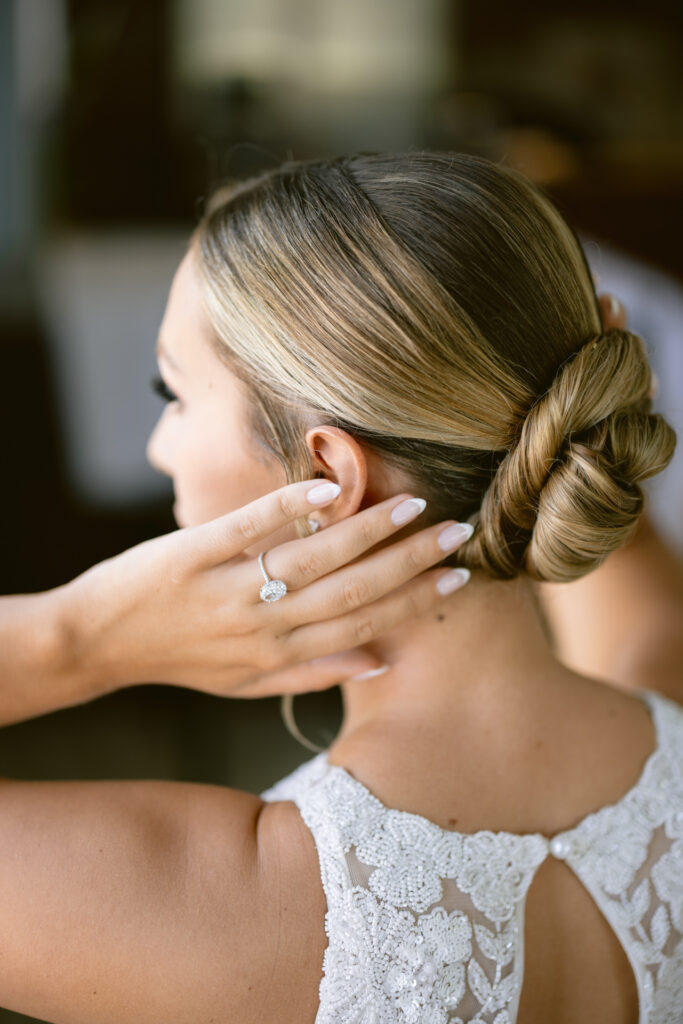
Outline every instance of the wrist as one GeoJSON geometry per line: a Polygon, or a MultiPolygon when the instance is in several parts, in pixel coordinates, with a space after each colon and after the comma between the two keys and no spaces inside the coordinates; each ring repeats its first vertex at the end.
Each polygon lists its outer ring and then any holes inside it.
{"type": "Polygon", "coordinates": [[[102,693],[101,681],[81,656],[81,633],[78,616],[72,603],[72,591],[69,584],[46,592],[6,596],[0,599],[0,643],[2,647],[2,685],[0,689],[0,726],[31,718],[92,699],[102,693]]]}
{"type": "Polygon", "coordinates": [[[98,612],[98,605],[86,582],[87,572],[72,581],[45,594],[51,601],[51,627],[45,640],[56,675],[61,681],[61,689],[68,704],[80,703],[102,696],[116,688],[113,684],[114,669],[109,663],[103,642],[106,630],[98,612]]]}

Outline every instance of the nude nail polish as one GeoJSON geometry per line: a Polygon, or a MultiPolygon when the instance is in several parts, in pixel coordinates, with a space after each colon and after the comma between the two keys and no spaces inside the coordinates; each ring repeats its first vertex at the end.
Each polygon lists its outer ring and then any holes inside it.
{"type": "Polygon", "coordinates": [[[391,515],[392,522],[396,525],[402,525],[416,518],[425,508],[427,503],[424,499],[418,498],[412,498],[403,501],[392,510],[391,515]]]}

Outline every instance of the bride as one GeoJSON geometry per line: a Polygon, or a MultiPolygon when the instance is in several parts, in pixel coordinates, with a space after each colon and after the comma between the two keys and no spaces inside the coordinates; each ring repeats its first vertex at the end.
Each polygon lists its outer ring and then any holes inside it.
{"type": "Polygon", "coordinates": [[[235,585],[254,598],[243,627],[272,615],[282,627],[262,655],[264,668],[300,658],[314,624],[381,594],[370,570],[338,587],[312,548],[287,558],[295,539],[336,527],[360,511],[378,579],[389,542],[389,512],[399,505],[405,514],[404,580],[438,559],[442,571],[424,574],[424,595],[437,579],[468,586],[433,605],[415,589],[413,618],[385,632],[371,611],[354,612],[354,642],[389,667],[375,678],[343,683],[344,724],[332,745],[259,797],[225,788],[163,782],[9,783],[0,788],[2,834],[0,1004],[51,1021],[323,1024],[625,1022],[671,1022],[683,1020],[683,712],[675,702],[649,690],[630,695],[566,668],[555,657],[540,619],[534,581],[567,582],[589,573],[633,536],[643,509],[641,482],[666,467],[675,446],[673,430],[649,406],[650,370],[642,339],[603,322],[581,248],[550,202],[515,173],[471,156],[418,152],[289,164],[214,195],[174,279],[159,337],[159,389],[169,401],[147,447],[151,463],[173,478],[177,523],[192,528],[286,485],[318,477],[341,489],[306,522],[302,499],[288,522],[253,521],[235,585]],[[288,630],[307,607],[311,625],[288,630]]]}

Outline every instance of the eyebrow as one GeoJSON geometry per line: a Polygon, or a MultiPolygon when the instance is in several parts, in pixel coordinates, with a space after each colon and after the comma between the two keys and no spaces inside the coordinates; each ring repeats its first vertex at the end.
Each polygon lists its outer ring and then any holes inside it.
{"type": "Polygon", "coordinates": [[[159,339],[156,346],[156,358],[163,357],[170,367],[178,373],[182,375],[182,371],[175,361],[170,355],[165,348],[162,341],[159,339]]]}

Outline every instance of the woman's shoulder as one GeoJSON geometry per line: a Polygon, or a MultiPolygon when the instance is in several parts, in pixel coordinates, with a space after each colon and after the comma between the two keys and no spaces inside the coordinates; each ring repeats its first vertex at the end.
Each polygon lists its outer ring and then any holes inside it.
{"type": "Polygon", "coordinates": [[[218,1012],[221,1020],[250,1020],[266,1009],[276,1014],[276,1005],[269,1002],[274,967],[291,956],[290,946],[283,949],[278,927],[290,910],[287,885],[281,884],[278,862],[286,865],[285,846],[270,843],[264,802],[252,794],[219,786],[161,781],[33,782],[2,780],[0,787],[0,826],[3,838],[3,863],[0,885],[3,913],[0,919],[0,1003],[45,1020],[86,1019],[93,1022],[130,1019],[130,1006],[144,1006],[150,1019],[197,1020],[218,1012]]]}
{"type": "Polygon", "coordinates": [[[321,871],[317,848],[312,833],[305,824],[295,803],[284,795],[265,803],[260,814],[259,831],[259,858],[260,872],[270,909],[268,928],[271,934],[277,934],[277,956],[268,979],[268,1006],[282,1024],[314,1020],[318,1006],[321,966],[328,939],[325,928],[326,898],[321,879],[321,871]]]}

